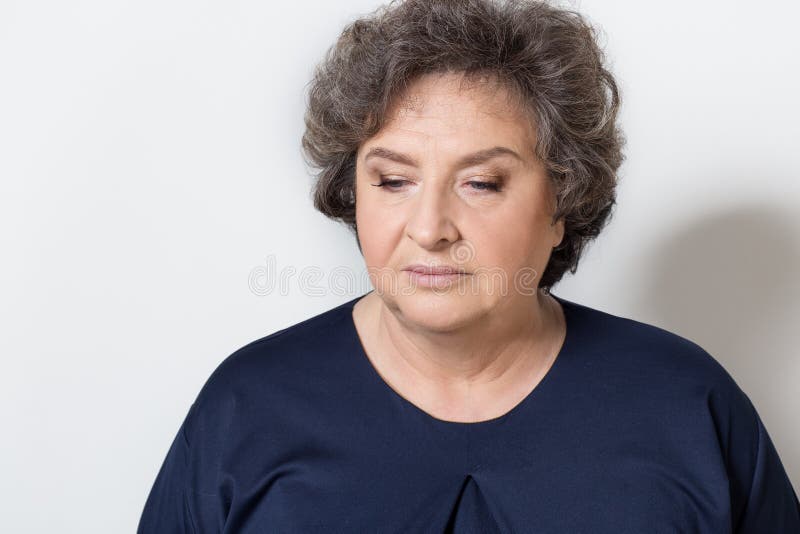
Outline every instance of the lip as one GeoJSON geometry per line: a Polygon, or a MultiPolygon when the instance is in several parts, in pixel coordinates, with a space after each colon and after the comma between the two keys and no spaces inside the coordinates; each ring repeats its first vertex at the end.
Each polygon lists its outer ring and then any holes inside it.
{"type": "Polygon", "coordinates": [[[455,266],[445,265],[435,265],[414,264],[403,267],[403,270],[424,275],[442,275],[465,274],[469,274],[463,269],[455,266]]]}

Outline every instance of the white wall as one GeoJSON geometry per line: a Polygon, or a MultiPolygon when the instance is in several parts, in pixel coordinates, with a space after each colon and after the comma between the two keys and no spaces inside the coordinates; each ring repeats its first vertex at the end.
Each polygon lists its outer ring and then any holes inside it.
{"type": "MultiPolygon", "coordinates": [[[[284,294],[256,295],[248,282],[251,272],[273,260],[275,269],[343,266],[359,272],[364,266],[350,233],[313,211],[308,193],[311,181],[299,154],[305,91],[313,67],[346,21],[379,5],[374,1],[222,2],[175,0],[5,1],[0,4],[0,255],[0,409],[4,437],[0,443],[0,494],[6,532],[133,532],[153,480],[180,423],[202,384],[220,361],[242,345],[363,293],[367,285],[337,295],[321,280],[321,296],[302,292],[295,275],[284,294]]],[[[796,2],[586,0],[575,5],[604,28],[606,45],[623,92],[622,121],[629,140],[615,219],[583,260],[577,274],[554,288],[556,295],[661,326],[699,342],[724,365],[753,400],[797,489],[800,484],[798,319],[800,315],[800,117],[796,2]]]]}

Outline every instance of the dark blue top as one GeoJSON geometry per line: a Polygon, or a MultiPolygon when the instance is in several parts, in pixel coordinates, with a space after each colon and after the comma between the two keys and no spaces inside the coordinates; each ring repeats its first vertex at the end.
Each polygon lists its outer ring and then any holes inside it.
{"type": "Polygon", "coordinates": [[[533,391],[509,412],[497,418],[474,423],[446,421],[433,417],[395,392],[374,369],[361,344],[351,313],[357,298],[244,346],[225,359],[208,379],[192,405],[169,450],[144,507],[138,533],[299,533],[303,532],[621,534],[699,533],[800,534],[800,504],[769,436],[752,403],[724,368],[698,344],[655,326],[603,312],[553,295],[562,305],[567,323],[566,338],[552,367],[533,391]]]}

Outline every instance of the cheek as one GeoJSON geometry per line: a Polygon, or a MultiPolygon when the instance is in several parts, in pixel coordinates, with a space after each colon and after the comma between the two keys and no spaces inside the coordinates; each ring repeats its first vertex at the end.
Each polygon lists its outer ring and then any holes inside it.
{"type": "Polygon", "coordinates": [[[356,208],[356,223],[363,256],[368,267],[382,267],[388,265],[393,251],[396,245],[398,232],[396,222],[387,216],[385,211],[375,204],[368,201],[357,201],[356,208]]]}
{"type": "Polygon", "coordinates": [[[550,251],[553,232],[549,224],[549,215],[537,204],[532,202],[526,205],[522,203],[510,205],[505,209],[494,212],[492,217],[483,218],[474,225],[471,233],[476,252],[476,259],[482,264],[489,264],[512,269],[539,264],[546,259],[550,251]]]}

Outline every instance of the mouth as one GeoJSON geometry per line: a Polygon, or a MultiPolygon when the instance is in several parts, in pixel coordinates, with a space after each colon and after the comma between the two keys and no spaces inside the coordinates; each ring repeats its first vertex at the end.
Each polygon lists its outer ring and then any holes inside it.
{"type": "Polygon", "coordinates": [[[459,283],[471,274],[458,267],[447,265],[426,265],[416,264],[405,267],[402,272],[408,272],[409,280],[415,287],[426,288],[449,289],[453,287],[453,284],[461,284],[459,283]]]}
{"type": "Polygon", "coordinates": [[[415,274],[432,276],[441,275],[450,275],[469,274],[463,269],[455,266],[443,265],[430,266],[419,264],[413,264],[415,265],[410,265],[403,268],[404,271],[408,271],[415,274]]]}

